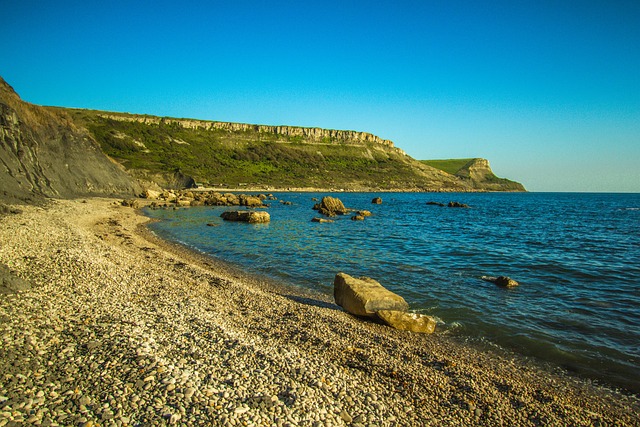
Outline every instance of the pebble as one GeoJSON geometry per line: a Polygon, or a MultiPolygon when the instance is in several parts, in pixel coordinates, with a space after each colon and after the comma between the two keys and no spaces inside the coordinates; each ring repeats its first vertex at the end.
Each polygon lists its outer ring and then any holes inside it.
{"type": "Polygon", "coordinates": [[[350,423],[354,420],[352,418],[346,410],[342,410],[339,415],[342,420],[346,423],[350,423]]]}

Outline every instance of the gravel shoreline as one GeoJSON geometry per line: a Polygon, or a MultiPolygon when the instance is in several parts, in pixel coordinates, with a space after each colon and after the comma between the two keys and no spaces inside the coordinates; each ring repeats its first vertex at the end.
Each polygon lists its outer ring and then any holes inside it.
{"type": "Polygon", "coordinates": [[[308,426],[573,425],[578,426],[639,425],[640,404],[636,397],[619,394],[558,373],[551,372],[509,356],[462,345],[446,337],[411,334],[354,318],[323,298],[278,287],[156,238],[143,225],[148,219],[110,199],[54,200],[44,207],[20,207],[21,212],[0,217],[0,261],[18,277],[33,284],[31,289],[0,297],[0,427],[27,424],[47,426],[134,426],[161,425],[308,426]]]}

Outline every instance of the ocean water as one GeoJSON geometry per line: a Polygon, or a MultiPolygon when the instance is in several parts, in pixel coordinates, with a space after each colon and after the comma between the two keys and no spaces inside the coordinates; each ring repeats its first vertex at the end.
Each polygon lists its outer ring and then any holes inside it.
{"type": "Polygon", "coordinates": [[[451,194],[439,193],[321,193],[275,193],[276,198],[294,203],[288,206],[273,200],[268,210],[272,218],[269,224],[226,223],[219,217],[228,207],[203,207],[175,210],[146,210],[147,215],[162,220],[150,226],[158,235],[184,244],[255,273],[265,275],[289,285],[332,294],[332,282],[336,272],[372,277],[407,300],[412,311],[433,315],[439,320],[437,331],[504,348],[566,370],[574,374],[635,393],[640,392],[640,194],[526,193],[451,194]],[[364,221],[353,221],[345,215],[328,224],[314,223],[313,199],[326,195],[338,196],[347,207],[372,211],[373,215],[364,221]],[[482,275],[511,277],[521,283],[518,288],[504,289],[480,279],[482,275]],[[470,209],[426,205],[428,201],[467,203],[470,209]],[[382,196],[382,205],[370,204],[374,196],[382,196]]]}

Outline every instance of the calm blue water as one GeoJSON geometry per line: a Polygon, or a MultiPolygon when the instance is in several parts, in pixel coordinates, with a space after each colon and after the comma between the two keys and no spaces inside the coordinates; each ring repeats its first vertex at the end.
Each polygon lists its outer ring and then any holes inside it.
{"type": "Polygon", "coordinates": [[[182,242],[214,257],[240,265],[245,269],[277,279],[287,284],[331,294],[334,275],[341,271],[356,276],[371,276],[406,299],[413,310],[435,316],[440,320],[439,331],[495,344],[596,380],[640,393],[640,194],[491,193],[487,194],[464,194],[382,193],[383,205],[373,205],[370,200],[379,194],[359,193],[335,193],[347,207],[370,210],[374,215],[363,221],[351,221],[349,216],[339,217],[334,224],[313,223],[312,198],[332,194],[282,193],[274,196],[293,203],[292,207],[271,201],[271,223],[257,225],[223,222],[219,215],[230,208],[201,207],[188,209],[147,211],[147,215],[163,220],[150,226],[156,233],[166,238],[182,242]],[[479,279],[484,275],[512,277],[521,284],[518,288],[506,290],[479,279]],[[452,200],[468,204],[472,209],[451,208],[426,205],[427,201],[448,202],[452,200]],[[214,222],[220,226],[210,227],[205,224],[214,222]]]}

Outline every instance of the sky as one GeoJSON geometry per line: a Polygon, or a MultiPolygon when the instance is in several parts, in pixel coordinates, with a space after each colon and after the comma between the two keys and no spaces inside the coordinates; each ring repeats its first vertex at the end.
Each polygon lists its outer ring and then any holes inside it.
{"type": "Polygon", "coordinates": [[[316,127],[369,132],[392,141],[415,159],[488,158],[496,175],[518,181],[531,191],[640,192],[640,0],[611,0],[407,1],[277,1],[189,1],[0,0],[0,74],[24,100],[36,104],[246,123],[316,127]]]}

